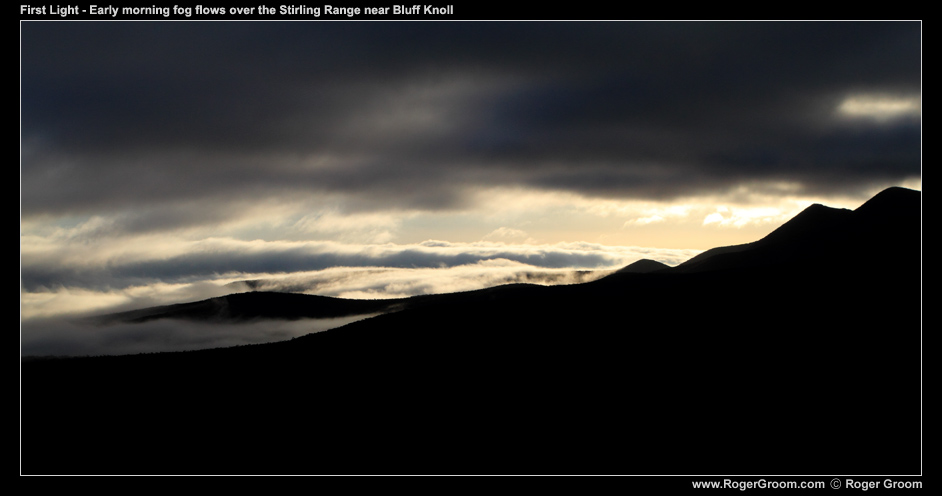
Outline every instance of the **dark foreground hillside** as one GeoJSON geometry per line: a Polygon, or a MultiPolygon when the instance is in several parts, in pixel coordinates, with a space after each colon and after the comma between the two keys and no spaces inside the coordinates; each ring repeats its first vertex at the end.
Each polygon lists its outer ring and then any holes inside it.
{"type": "Polygon", "coordinates": [[[406,309],[282,343],[193,352],[23,362],[22,367],[22,473],[181,474],[251,473],[646,474],[776,475],[917,474],[921,472],[921,232],[919,192],[892,190],[869,209],[808,215],[748,248],[722,251],[713,268],[702,258],[700,269],[618,273],[593,283],[552,287],[517,285],[443,296],[406,309]]]}

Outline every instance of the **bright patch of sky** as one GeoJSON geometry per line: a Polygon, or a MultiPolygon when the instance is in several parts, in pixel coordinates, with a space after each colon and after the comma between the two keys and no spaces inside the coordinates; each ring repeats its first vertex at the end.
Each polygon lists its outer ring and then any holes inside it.
{"type": "Polygon", "coordinates": [[[841,102],[837,111],[845,117],[852,118],[867,119],[878,122],[888,122],[905,118],[916,118],[921,116],[921,97],[917,95],[911,96],[900,96],[877,94],[856,94],[847,97],[841,102]]]}

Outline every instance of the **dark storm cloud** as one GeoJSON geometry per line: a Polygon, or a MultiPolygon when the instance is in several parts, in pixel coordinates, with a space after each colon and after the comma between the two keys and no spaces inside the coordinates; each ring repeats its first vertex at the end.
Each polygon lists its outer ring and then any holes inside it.
{"type": "Polygon", "coordinates": [[[385,22],[212,22],[26,22],[22,24],[22,202],[24,215],[45,212],[87,212],[198,199],[226,201],[296,192],[332,191],[388,207],[435,209],[461,207],[465,188],[498,184],[570,190],[590,195],[668,199],[681,194],[704,193],[753,180],[790,180],[811,191],[852,191],[876,182],[897,181],[920,174],[920,123],[915,119],[859,125],[836,122],[833,113],[843,98],[853,93],[912,95],[921,94],[921,23],[878,22],[695,23],[385,22]]]}

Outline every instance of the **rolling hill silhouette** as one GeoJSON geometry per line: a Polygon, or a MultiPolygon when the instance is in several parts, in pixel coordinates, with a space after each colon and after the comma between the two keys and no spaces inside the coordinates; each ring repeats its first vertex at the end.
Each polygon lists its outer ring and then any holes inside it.
{"type": "Polygon", "coordinates": [[[670,269],[670,266],[667,265],[660,262],[648,259],[641,259],[618,270],[617,273],[648,273],[663,270],[670,269]]]}
{"type": "Polygon", "coordinates": [[[336,329],[272,344],[178,353],[23,361],[22,366],[22,473],[367,473],[774,474],[920,474],[921,466],[921,193],[892,187],[852,212],[814,205],[755,243],[711,250],[669,270],[650,263],[591,282],[566,286],[510,285],[475,291],[384,302],[360,302],[266,292],[229,296],[224,314],[213,310],[209,302],[121,314],[122,319],[233,317],[300,318],[324,312],[386,312],[336,329]]]}
{"type": "Polygon", "coordinates": [[[137,323],[166,318],[205,321],[242,321],[258,319],[282,319],[293,320],[307,318],[332,318],[375,313],[389,311],[404,303],[406,299],[368,300],[355,300],[304,294],[265,292],[252,292],[232,294],[195,302],[161,306],[110,314],[92,318],[91,320],[104,324],[119,322],[137,323]]]}

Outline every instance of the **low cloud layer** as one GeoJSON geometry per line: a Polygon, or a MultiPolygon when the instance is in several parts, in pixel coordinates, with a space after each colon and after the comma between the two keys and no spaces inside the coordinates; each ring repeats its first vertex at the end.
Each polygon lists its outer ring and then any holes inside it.
{"type": "Polygon", "coordinates": [[[257,289],[298,292],[352,298],[388,298],[475,289],[516,282],[543,284],[573,283],[588,280],[643,258],[651,258],[674,266],[700,251],[608,246],[585,243],[546,245],[512,245],[492,242],[464,243],[430,241],[414,245],[343,245],[335,243],[276,243],[215,240],[211,243],[185,243],[176,250],[182,254],[128,261],[125,266],[115,257],[81,264],[69,259],[56,263],[65,256],[55,251],[37,259],[24,260],[21,297],[23,317],[30,318],[59,313],[75,314],[196,300],[244,290],[257,289]],[[254,286],[224,285],[240,281],[254,281],[254,286]]]}
{"type": "MultiPolygon", "coordinates": [[[[22,269],[22,285],[25,290],[32,291],[60,286],[90,288],[121,288],[143,283],[166,282],[170,283],[191,282],[235,274],[286,273],[320,270],[332,267],[379,267],[409,269],[443,268],[469,265],[492,260],[506,260],[542,269],[598,269],[617,268],[640,258],[651,249],[607,246],[587,243],[576,243],[549,245],[512,245],[486,242],[472,243],[453,243],[442,241],[428,241],[413,245],[346,245],[329,242],[250,242],[228,239],[214,239],[196,242],[183,242],[163,253],[155,252],[148,258],[136,259],[129,256],[124,261],[117,257],[82,262],[54,249],[50,253],[36,254],[25,258],[22,269]]],[[[673,261],[696,250],[663,250],[673,261]]]]}
{"type": "Polygon", "coordinates": [[[203,323],[175,320],[164,320],[135,324],[122,324],[100,325],[81,320],[54,318],[29,320],[22,323],[21,336],[21,355],[34,357],[45,356],[97,356],[195,350],[283,341],[314,332],[329,330],[366,317],[365,316],[329,319],[305,319],[294,321],[262,321],[226,324],[214,323],[203,323]]]}
{"type": "Polygon", "coordinates": [[[427,294],[439,294],[473,290],[502,285],[520,283],[546,285],[575,284],[591,281],[609,274],[614,270],[546,269],[504,259],[492,259],[471,264],[445,268],[414,268],[408,269],[381,267],[339,267],[321,271],[296,273],[281,276],[274,275],[261,279],[235,282],[227,286],[236,290],[245,288],[251,290],[296,292],[359,299],[379,299],[405,297],[427,294]]]}
{"type": "MultiPolygon", "coordinates": [[[[402,268],[373,266],[335,267],[320,270],[271,273],[233,273],[210,275],[198,282],[170,284],[156,281],[135,286],[87,288],[69,287],[42,288],[21,292],[21,353],[26,356],[122,354],[188,350],[278,341],[342,326],[366,316],[337,319],[304,319],[297,321],[262,321],[246,323],[198,323],[175,320],[163,320],[138,324],[94,324],[86,317],[153,306],[199,300],[227,294],[251,291],[280,291],[362,299],[380,299],[467,291],[514,283],[550,285],[585,283],[609,274],[615,269],[577,270],[566,268],[546,268],[501,258],[490,258],[464,265],[415,268],[402,268]]],[[[693,255],[696,251],[644,250],[620,252],[600,249],[598,256],[621,264],[644,255],[674,264],[693,255]]],[[[558,256],[573,256],[560,249],[558,256]]],[[[512,252],[514,247],[505,247],[504,252],[512,252]]]]}

